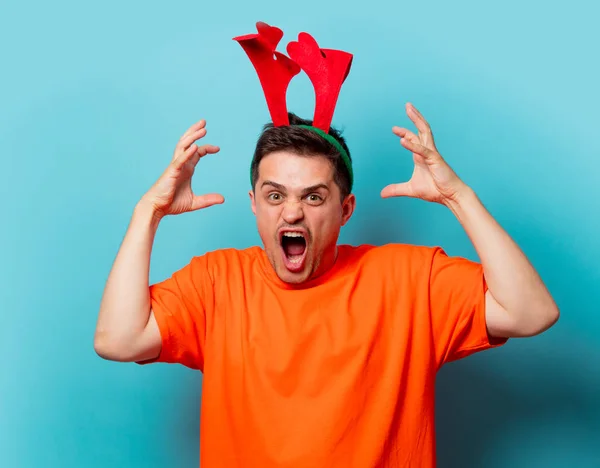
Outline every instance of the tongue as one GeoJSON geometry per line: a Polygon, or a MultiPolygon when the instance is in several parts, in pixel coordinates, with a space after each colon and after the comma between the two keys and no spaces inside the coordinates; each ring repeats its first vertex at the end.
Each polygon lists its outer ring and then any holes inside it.
{"type": "Polygon", "coordinates": [[[305,243],[302,239],[298,241],[288,241],[286,247],[286,254],[289,256],[303,255],[305,248],[305,243]]]}

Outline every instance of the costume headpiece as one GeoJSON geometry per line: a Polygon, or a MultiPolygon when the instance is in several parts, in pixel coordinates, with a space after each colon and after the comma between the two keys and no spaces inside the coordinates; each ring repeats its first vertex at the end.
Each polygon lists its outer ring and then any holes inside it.
{"type": "Polygon", "coordinates": [[[272,120],[275,127],[290,125],[288,115],[286,100],[286,92],[292,78],[302,70],[307,74],[315,89],[315,110],[312,126],[298,125],[317,133],[335,147],[340,154],[350,175],[350,188],[353,183],[353,173],[351,161],[343,147],[329,132],[337,101],[342,85],[349,73],[353,55],[339,50],[321,49],[313,37],[305,32],[300,33],[297,41],[290,42],[287,47],[288,56],[275,50],[283,35],[283,30],[259,21],[256,25],[258,33],[240,36],[234,38],[242,47],[250,59],[258,75],[272,120]]]}

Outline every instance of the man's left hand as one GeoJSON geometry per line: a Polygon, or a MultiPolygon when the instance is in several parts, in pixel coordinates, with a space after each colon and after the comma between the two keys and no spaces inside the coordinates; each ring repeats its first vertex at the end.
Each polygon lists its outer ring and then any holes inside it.
{"type": "Polygon", "coordinates": [[[458,199],[460,193],[465,190],[466,186],[442,157],[436,149],[433,136],[429,125],[420,113],[412,104],[408,103],[406,107],[407,114],[418,130],[418,135],[407,129],[394,126],[392,132],[402,138],[400,141],[403,147],[412,152],[415,165],[411,179],[407,182],[393,184],[386,186],[380,194],[384,198],[404,196],[417,198],[446,205],[458,199]]]}

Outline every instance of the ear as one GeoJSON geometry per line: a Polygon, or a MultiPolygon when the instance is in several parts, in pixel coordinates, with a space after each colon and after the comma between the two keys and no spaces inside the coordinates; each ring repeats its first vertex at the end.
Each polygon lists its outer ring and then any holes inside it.
{"type": "Polygon", "coordinates": [[[342,205],[342,227],[348,222],[352,215],[355,209],[356,205],[356,200],[355,195],[351,193],[345,199],[342,205]]]}
{"type": "Polygon", "coordinates": [[[255,191],[251,190],[249,191],[249,195],[251,202],[251,208],[254,215],[256,215],[256,202],[254,192],[255,191]]]}

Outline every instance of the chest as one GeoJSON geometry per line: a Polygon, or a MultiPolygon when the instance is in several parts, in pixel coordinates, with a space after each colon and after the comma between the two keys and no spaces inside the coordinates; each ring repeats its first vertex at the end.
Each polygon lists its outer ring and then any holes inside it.
{"type": "Polygon", "coordinates": [[[305,385],[309,388],[335,375],[345,375],[348,380],[360,379],[363,372],[385,373],[387,365],[397,369],[403,356],[409,354],[414,313],[414,306],[408,296],[384,281],[362,281],[355,278],[352,282],[342,279],[308,290],[284,290],[257,286],[235,291],[228,291],[224,299],[216,302],[211,334],[211,354],[221,361],[218,366],[254,375],[261,375],[273,385],[282,383],[296,389],[305,385]]]}

